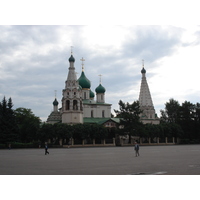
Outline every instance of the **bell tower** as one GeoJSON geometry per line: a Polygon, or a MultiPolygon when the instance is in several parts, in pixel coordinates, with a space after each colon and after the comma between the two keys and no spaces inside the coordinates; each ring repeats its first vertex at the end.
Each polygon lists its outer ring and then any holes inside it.
{"type": "Polygon", "coordinates": [[[75,63],[75,59],[72,54],[72,52],[71,51],[71,56],[69,59],[69,68],[67,80],[65,82],[65,89],[63,89],[62,108],[62,123],[73,124],[83,123],[83,112],[82,97],[82,93],[81,89],[77,80],[74,64],[75,63]]]}
{"type": "Polygon", "coordinates": [[[156,114],[155,111],[149,88],[146,77],[146,71],[144,67],[144,60],[142,60],[143,62],[143,67],[141,71],[142,75],[141,85],[140,89],[139,100],[140,107],[142,111],[141,117],[141,121],[145,124],[147,123],[158,124],[160,123],[159,119],[156,114]]]}

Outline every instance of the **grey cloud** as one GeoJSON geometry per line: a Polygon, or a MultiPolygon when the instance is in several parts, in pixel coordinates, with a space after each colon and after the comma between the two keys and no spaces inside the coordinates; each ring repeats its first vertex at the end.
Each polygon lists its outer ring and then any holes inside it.
{"type": "Polygon", "coordinates": [[[124,56],[131,57],[129,56],[135,57],[139,57],[137,58],[148,60],[148,62],[152,62],[164,56],[168,56],[174,52],[174,47],[179,44],[180,44],[180,40],[182,32],[182,29],[177,28],[173,27],[169,27],[170,30],[163,29],[159,26],[137,26],[136,29],[131,30],[129,31],[134,31],[136,38],[133,37],[127,38],[126,42],[124,43],[122,52],[124,52],[124,56]]]}

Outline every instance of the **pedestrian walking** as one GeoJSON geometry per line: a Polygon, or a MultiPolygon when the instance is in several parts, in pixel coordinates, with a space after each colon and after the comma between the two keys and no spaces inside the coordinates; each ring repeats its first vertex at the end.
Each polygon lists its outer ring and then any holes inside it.
{"type": "Polygon", "coordinates": [[[134,147],[136,155],[136,157],[139,156],[139,143],[138,145],[136,141],[135,143],[135,147],[134,147]]]}
{"type": "Polygon", "coordinates": [[[48,149],[48,146],[46,142],[45,145],[45,156],[48,152],[49,155],[48,149]]]}

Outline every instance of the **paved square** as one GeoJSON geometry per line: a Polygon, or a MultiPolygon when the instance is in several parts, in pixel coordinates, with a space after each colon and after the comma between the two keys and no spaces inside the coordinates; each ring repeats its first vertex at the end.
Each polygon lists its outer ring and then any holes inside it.
{"type": "Polygon", "coordinates": [[[135,158],[135,153],[133,147],[107,147],[71,148],[49,149],[50,155],[44,155],[44,149],[22,149],[0,150],[0,174],[3,175],[136,175],[134,174],[143,175],[155,174],[176,175],[200,175],[200,145],[173,145],[169,146],[140,146],[140,156],[135,158]]]}

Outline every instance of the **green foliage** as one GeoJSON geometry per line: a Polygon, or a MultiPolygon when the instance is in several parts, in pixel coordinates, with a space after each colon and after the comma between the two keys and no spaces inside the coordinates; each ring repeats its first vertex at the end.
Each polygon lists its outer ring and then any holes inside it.
{"type": "Polygon", "coordinates": [[[41,121],[38,116],[37,118],[30,109],[24,108],[18,108],[14,111],[16,120],[19,130],[20,141],[25,142],[30,142],[37,139],[37,133],[38,133],[41,121]]]}
{"type": "Polygon", "coordinates": [[[121,118],[120,123],[120,125],[124,128],[122,129],[121,129],[119,134],[123,135],[124,134],[129,134],[129,143],[131,142],[131,138],[130,136],[134,135],[137,136],[139,135],[139,131],[141,128],[142,124],[140,121],[140,114],[143,112],[140,110],[139,101],[135,101],[131,104],[127,103],[124,103],[124,102],[120,100],[119,103],[119,110],[114,110],[117,116],[117,117],[121,118]]]}
{"type": "Polygon", "coordinates": [[[173,126],[178,126],[174,129],[176,129],[176,131],[173,130],[173,134],[177,135],[179,138],[184,139],[181,141],[200,141],[200,104],[198,103],[194,104],[188,101],[183,102],[180,106],[177,100],[171,99],[165,105],[165,110],[161,110],[161,123],[163,124],[167,124],[169,127],[169,124],[173,123],[173,126]]]}
{"type": "Polygon", "coordinates": [[[127,132],[129,132],[130,135],[134,135],[136,132],[136,131],[141,124],[139,115],[140,115],[142,111],[140,110],[139,101],[135,101],[131,104],[127,103],[124,103],[124,102],[120,100],[119,103],[119,110],[114,110],[117,116],[117,117],[121,118],[120,125],[122,125],[124,127],[124,131],[127,132]]]}
{"type": "Polygon", "coordinates": [[[13,105],[12,100],[13,99],[9,98],[8,102],[5,97],[4,97],[2,101],[1,103],[0,101],[0,139],[1,143],[6,143],[13,142],[18,140],[19,131],[16,122],[16,117],[15,119],[13,108],[12,110],[13,105]]]}
{"type": "Polygon", "coordinates": [[[170,101],[166,103],[165,106],[165,110],[161,110],[161,122],[177,123],[178,120],[180,116],[179,114],[180,112],[180,106],[179,102],[175,100],[173,98],[169,100],[170,101]]]}

